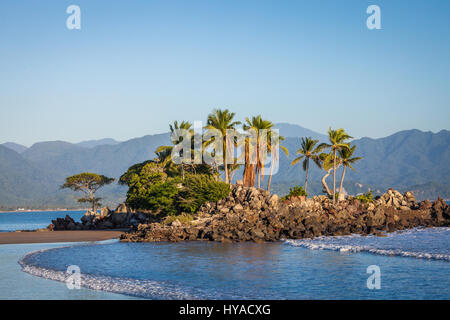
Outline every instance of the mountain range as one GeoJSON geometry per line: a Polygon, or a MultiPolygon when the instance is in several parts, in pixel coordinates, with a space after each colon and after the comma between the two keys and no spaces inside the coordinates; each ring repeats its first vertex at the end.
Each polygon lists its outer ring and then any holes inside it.
{"type": "MultiPolygon", "coordinates": [[[[28,148],[12,143],[0,144],[0,208],[7,209],[22,207],[77,207],[76,195],[68,191],[62,191],[59,187],[67,176],[86,171],[98,173],[117,178],[133,164],[154,158],[154,151],[158,146],[169,144],[169,132],[137,138],[121,142],[112,139],[92,140],[74,144],[62,141],[42,142],[36,143],[28,148]]],[[[437,133],[410,130],[399,132],[390,136],[378,139],[364,138],[351,141],[357,146],[356,154],[365,158],[355,165],[356,172],[348,171],[344,187],[350,194],[366,192],[369,188],[383,193],[389,186],[401,190],[412,189],[421,198],[450,197],[450,131],[444,130],[437,133]]],[[[275,125],[286,138],[283,144],[290,150],[290,156],[280,155],[280,168],[278,173],[273,176],[273,191],[283,195],[295,184],[304,185],[304,175],[300,165],[290,166],[300,143],[300,136],[310,136],[321,141],[326,141],[326,136],[300,126],[284,123],[275,125]]],[[[106,187],[98,193],[104,198],[104,204],[113,206],[123,201],[127,191],[125,187],[116,184],[106,187]]],[[[320,180],[324,171],[311,166],[310,181],[310,193],[321,193],[320,180]]],[[[329,186],[333,180],[328,178],[329,186]]]]}

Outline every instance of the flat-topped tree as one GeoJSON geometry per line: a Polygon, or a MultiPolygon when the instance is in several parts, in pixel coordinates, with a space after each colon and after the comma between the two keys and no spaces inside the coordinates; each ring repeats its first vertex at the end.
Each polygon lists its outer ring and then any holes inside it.
{"type": "Polygon", "coordinates": [[[86,196],[78,199],[78,202],[83,203],[91,203],[93,212],[96,212],[97,208],[101,205],[100,202],[101,198],[94,197],[97,190],[104,186],[112,183],[116,179],[107,177],[106,176],[93,173],[86,172],[75,175],[66,178],[66,182],[60,187],[63,189],[67,188],[76,191],[82,191],[86,196]]]}

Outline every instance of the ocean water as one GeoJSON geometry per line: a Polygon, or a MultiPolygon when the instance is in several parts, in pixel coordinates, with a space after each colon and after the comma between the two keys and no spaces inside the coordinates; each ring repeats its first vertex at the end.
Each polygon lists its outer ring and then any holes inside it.
{"type": "Polygon", "coordinates": [[[60,299],[67,300],[93,300],[116,299],[137,299],[129,295],[123,295],[115,294],[110,292],[93,290],[82,288],[79,290],[69,290],[66,284],[61,282],[52,281],[23,272],[21,266],[17,263],[25,254],[37,250],[44,250],[71,244],[32,244],[0,245],[0,300],[6,300],[10,299],[19,300],[25,300],[41,299],[50,300],[60,299]]]}
{"type": "MultiPolygon", "coordinates": [[[[419,228],[390,234],[385,237],[363,236],[326,237],[261,244],[247,243],[225,244],[210,242],[170,243],[121,243],[115,240],[98,243],[79,243],[0,245],[0,299],[133,299],[137,298],[154,299],[450,299],[450,228],[419,228]],[[75,265],[80,268],[82,289],[69,290],[64,282],[67,278],[67,266],[75,265]],[[381,289],[368,289],[367,282],[371,274],[367,273],[368,266],[379,266],[381,289]]],[[[52,219],[68,214],[78,221],[85,211],[63,211],[59,212],[28,212],[0,213],[0,230],[7,231],[42,228],[50,224],[52,219]]]]}
{"type": "Polygon", "coordinates": [[[57,218],[63,218],[67,215],[69,215],[76,221],[80,221],[81,217],[84,215],[85,211],[38,211],[34,212],[0,212],[0,232],[4,232],[20,230],[33,230],[42,228],[46,228],[51,222],[57,218]]]}
{"type": "Polygon", "coordinates": [[[19,261],[26,273],[53,280],[48,282],[65,281],[67,266],[76,265],[80,269],[82,287],[119,294],[122,297],[137,297],[149,299],[450,299],[450,228],[419,228],[382,237],[367,236],[333,237],[259,244],[251,243],[238,243],[226,244],[210,242],[161,243],[123,243],[112,241],[100,244],[81,244],[42,250],[27,254],[19,261]],[[369,266],[377,266],[380,271],[380,289],[368,289],[368,279],[372,274],[367,272],[369,266]]]}
{"type": "Polygon", "coordinates": [[[306,248],[314,250],[329,250],[352,253],[365,252],[388,256],[394,256],[411,257],[428,259],[450,261],[450,228],[414,228],[416,229],[405,230],[394,233],[388,233],[381,237],[373,236],[363,236],[359,235],[328,237],[320,237],[313,239],[288,240],[285,242],[293,246],[306,248]]]}

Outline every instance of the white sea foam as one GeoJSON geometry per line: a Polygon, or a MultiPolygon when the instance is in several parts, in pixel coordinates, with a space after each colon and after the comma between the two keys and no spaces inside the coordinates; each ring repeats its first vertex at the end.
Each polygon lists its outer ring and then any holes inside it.
{"type": "Polygon", "coordinates": [[[324,237],[320,237],[312,239],[290,240],[285,240],[286,244],[296,247],[301,247],[313,250],[327,250],[338,251],[342,253],[354,253],[365,252],[379,255],[409,257],[426,259],[450,261],[449,247],[450,241],[450,228],[418,228],[389,234],[385,237],[352,235],[348,236],[324,237]],[[438,241],[441,243],[439,248],[426,248],[428,244],[434,244],[438,241]]]}
{"type": "MultiPolygon", "coordinates": [[[[156,281],[145,279],[138,279],[87,274],[80,273],[81,287],[94,290],[98,290],[150,299],[181,300],[220,299],[226,298],[229,299],[245,299],[245,297],[236,295],[224,295],[213,290],[205,290],[198,288],[187,288],[165,281],[156,281]]],[[[21,258],[19,261],[23,271],[29,274],[51,280],[65,282],[72,275],[63,271],[50,269],[28,263],[41,253],[65,248],[74,246],[73,245],[32,251],[21,258]]],[[[103,244],[109,244],[119,242],[116,240],[108,240],[94,243],[79,243],[75,245],[84,245],[88,244],[88,246],[103,244]]]]}
{"type": "MultiPolygon", "coordinates": [[[[171,286],[157,281],[111,277],[85,274],[81,274],[81,286],[85,288],[135,296],[154,299],[199,299],[200,297],[189,293],[175,286],[171,286]]],[[[60,271],[54,270],[28,265],[20,261],[23,271],[32,275],[55,281],[65,282],[69,278],[70,274],[60,271]]]]}

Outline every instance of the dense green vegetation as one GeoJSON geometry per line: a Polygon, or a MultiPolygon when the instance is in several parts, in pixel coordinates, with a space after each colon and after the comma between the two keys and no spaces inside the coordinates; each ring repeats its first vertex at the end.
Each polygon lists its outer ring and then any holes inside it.
{"type": "Polygon", "coordinates": [[[131,208],[148,210],[155,215],[162,216],[178,215],[183,213],[195,213],[201,205],[209,201],[217,201],[226,197],[230,191],[229,185],[218,180],[218,175],[214,173],[206,173],[205,165],[198,165],[187,168],[180,165],[169,164],[163,159],[158,157],[153,160],[131,166],[127,172],[123,174],[119,180],[121,184],[125,184],[129,186],[126,202],[131,208]]]}
{"type": "Polygon", "coordinates": [[[230,186],[226,183],[218,181],[210,175],[200,174],[202,175],[189,175],[184,179],[182,188],[179,194],[178,205],[181,210],[185,212],[194,213],[200,208],[200,206],[207,202],[215,202],[224,198],[227,197],[230,192],[230,186]]]}
{"type": "Polygon", "coordinates": [[[267,187],[269,190],[275,160],[278,155],[271,138],[275,141],[284,140],[272,129],[274,124],[259,115],[251,119],[247,118],[242,128],[244,132],[240,133],[235,128],[242,123],[234,120],[235,114],[227,110],[215,109],[207,118],[204,135],[202,133],[200,150],[194,148],[195,142],[195,134],[189,121],[176,121],[169,126],[172,133],[171,139],[172,145],[159,146],[155,152],[157,157],[153,160],[131,166],[126,173],[121,176],[119,183],[128,185],[127,204],[132,208],[149,210],[153,213],[161,216],[174,215],[182,213],[195,213],[205,202],[214,202],[224,198],[229,194],[233,173],[240,167],[238,163],[239,157],[245,157],[243,179],[245,185],[252,186],[257,182],[259,188],[263,179],[263,171],[266,159],[270,154],[271,160],[270,175],[267,187]],[[177,149],[183,138],[179,134],[182,128],[192,140],[187,143],[188,150],[177,149]],[[194,164],[194,160],[199,151],[203,154],[211,154],[212,162],[205,161],[202,157],[199,164],[194,164]],[[254,164],[249,163],[251,143],[255,143],[256,157],[254,164]],[[243,154],[237,155],[234,151],[240,139],[245,144],[243,154]],[[182,157],[188,156],[188,161],[176,162],[174,157],[182,157]],[[251,140],[250,135],[256,132],[256,140],[251,140]],[[220,171],[224,171],[223,182],[219,181],[221,177],[220,171]],[[212,132],[220,133],[220,136],[208,135],[212,132]],[[266,130],[267,137],[262,137],[262,130],[266,130]],[[263,153],[261,148],[265,148],[267,152],[263,153]],[[221,161],[217,163],[217,155],[221,161]]]}

